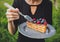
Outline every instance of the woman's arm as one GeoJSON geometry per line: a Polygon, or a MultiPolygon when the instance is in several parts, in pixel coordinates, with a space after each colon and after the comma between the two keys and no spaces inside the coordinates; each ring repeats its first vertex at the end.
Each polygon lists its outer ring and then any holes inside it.
{"type": "Polygon", "coordinates": [[[8,31],[11,32],[9,33],[13,35],[13,33],[14,35],[17,29],[15,25],[14,26],[14,21],[20,18],[19,17],[18,11],[20,10],[16,9],[8,9],[6,15],[8,22],[8,31]]]}
{"type": "Polygon", "coordinates": [[[14,25],[13,21],[9,21],[11,22],[8,22],[8,30],[12,36],[14,33],[15,35],[16,29],[14,25]]]}
{"type": "MultiPolygon", "coordinates": [[[[11,35],[15,34],[17,30],[17,26],[14,21],[20,18],[19,17],[19,16],[17,12],[20,10],[16,9],[8,9],[7,11],[7,15],[6,16],[8,20],[8,31],[9,31],[11,35]]],[[[18,5],[19,1],[18,0],[14,0],[13,5],[11,5],[15,8],[19,8],[18,7],[19,3],[18,5]]]]}

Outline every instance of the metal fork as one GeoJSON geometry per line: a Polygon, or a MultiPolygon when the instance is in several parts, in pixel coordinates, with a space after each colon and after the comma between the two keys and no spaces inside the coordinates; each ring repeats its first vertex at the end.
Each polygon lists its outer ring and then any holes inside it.
{"type": "MultiPolygon", "coordinates": [[[[29,21],[33,21],[33,20],[30,16],[26,15],[24,15],[19,11],[18,13],[22,16],[27,20],[29,21]]],[[[8,8],[10,8],[15,9],[15,8],[11,6],[7,3],[4,3],[4,5],[8,8]]]]}

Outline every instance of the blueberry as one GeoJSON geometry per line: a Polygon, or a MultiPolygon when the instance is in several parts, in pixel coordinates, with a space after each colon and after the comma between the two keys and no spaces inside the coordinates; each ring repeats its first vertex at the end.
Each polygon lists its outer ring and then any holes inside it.
{"type": "Polygon", "coordinates": [[[43,18],[41,22],[43,24],[45,21],[43,18]]]}
{"type": "Polygon", "coordinates": [[[43,18],[39,18],[39,21],[43,20],[41,19],[43,18]]]}
{"type": "Polygon", "coordinates": [[[39,19],[35,20],[38,21],[39,21],[39,19]]]}
{"type": "Polygon", "coordinates": [[[35,23],[38,21],[33,21],[35,23]]]}

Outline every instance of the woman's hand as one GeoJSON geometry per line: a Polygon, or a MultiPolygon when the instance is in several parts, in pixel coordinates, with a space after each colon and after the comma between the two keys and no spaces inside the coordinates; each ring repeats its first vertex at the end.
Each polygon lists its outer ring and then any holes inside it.
{"type": "Polygon", "coordinates": [[[11,21],[19,19],[19,14],[18,13],[19,9],[15,8],[17,9],[7,9],[6,16],[9,22],[10,21],[11,21]]]}

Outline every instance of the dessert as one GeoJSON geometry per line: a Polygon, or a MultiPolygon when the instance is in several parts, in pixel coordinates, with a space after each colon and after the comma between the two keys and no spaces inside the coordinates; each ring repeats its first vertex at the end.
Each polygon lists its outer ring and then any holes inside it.
{"type": "Polygon", "coordinates": [[[39,19],[33,18],[33,21],[32,22],[28,21],[27,23],[27,27],[28,27],[36,31],[38,31],[42,33],[45,33],[47,28],[47,23],[46,19],[42,18],[39,19]]]}

